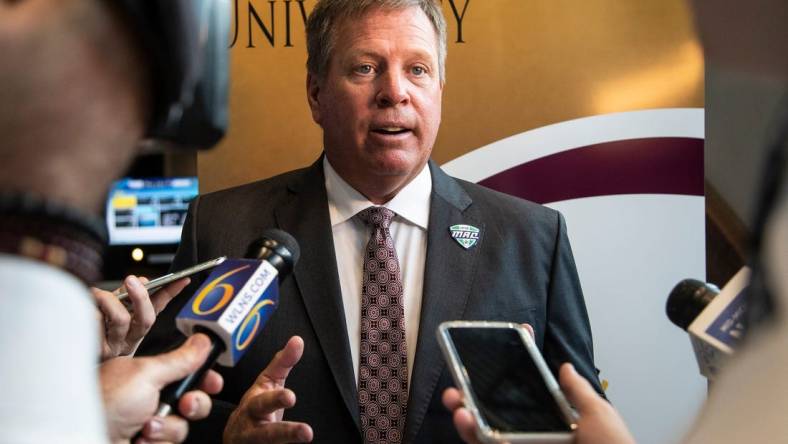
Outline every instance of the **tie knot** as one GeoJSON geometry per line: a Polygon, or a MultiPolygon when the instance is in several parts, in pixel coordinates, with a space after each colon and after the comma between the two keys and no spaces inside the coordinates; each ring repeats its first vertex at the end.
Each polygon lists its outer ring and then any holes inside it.
{"type": "Polygon", "coordinates": [[[395,214],[393,211],[381,206],[371,206],[358,213],[359,218],[367,224],[371,224],[374,227],[388,228],[395,214]]]}

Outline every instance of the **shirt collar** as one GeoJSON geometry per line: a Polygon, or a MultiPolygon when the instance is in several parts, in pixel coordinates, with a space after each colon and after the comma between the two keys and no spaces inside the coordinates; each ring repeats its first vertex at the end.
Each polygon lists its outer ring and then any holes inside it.
{"type": "MultiPolygon", "coordinates": [[[[382,205],[408,221],[426,230],[428,226],[430,198],[432,187],[431,173],[426,163],[421,172],[403,188],[389,201],[382,205]]],[[[335,171],[326,157],[324,155],[323,162],[325,184],[329,206],[329,214],[332,227],[340,224],[352,218],[359,212],[373,205],[368,199],[351,186],[335,171]]]]}

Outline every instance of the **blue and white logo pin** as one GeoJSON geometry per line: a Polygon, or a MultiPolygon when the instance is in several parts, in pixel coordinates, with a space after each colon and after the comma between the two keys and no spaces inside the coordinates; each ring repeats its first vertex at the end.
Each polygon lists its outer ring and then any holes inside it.
{"type": "Polygon", "coordinates": [[[480,231],[479,229],[473,226],[461,224],[449,226],[451,237],[457,241],[461,246],[467,249],[475,245],[479,239],[480,231]]]}

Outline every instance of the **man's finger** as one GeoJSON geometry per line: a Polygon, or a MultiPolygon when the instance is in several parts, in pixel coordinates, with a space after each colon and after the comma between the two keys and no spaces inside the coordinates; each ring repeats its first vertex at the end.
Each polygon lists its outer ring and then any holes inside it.
{"type": "Polygon", "coordinates": [[[190,278],[186,277],[175,281],[157,290],[150,298],[154,309],[157,315],[167,306],[169,302],[181,292],[191,282],[190,278]]]}
{"type": "Polygon", "coordinates": [[[209,394],[218,394],[222,390],[223,386],[223,379],[221,375],[217,372],[213,370],[209,370],[205,375],[198,388],[198,389],[203,391],[209,394]]]}
{"type": "Polygon", "coordinates": [[[443,393],[442,397],[442,401],[444,405],[448,410],[452,412],[459,408],[463,406],[463,402],[461,392],[455,388],[447,388],[443,393]]]}
{"type": "Polygon", "coordinates": [[[129,329],[125,339],[127,343],[134,344],[146,334],[155,321],[156,313],[150,299],[148,292],[144,287],[144,281],[130,274],[124,281],[124,285],[127,290],[129,299],[133,307],[133,313],[129,329]]]}
{"type": "Polygon", "coordinates": [[[186,342],[176,349],[167,353],[151,357],[139,358],[145,362],[145,370],[150,381],[159,386],[163,387],[169,383],[181,379],[197,369],[207,358],[210,351],[211,344],[209,338],[205,335],[199,333],[190,337],[186,342]]]}
{"type": "Polygon", "coordinates": [[[288,389],[274,389],[270,390],[266,390],[251,398],[246,405],[246,411],[249,416],[256,420],[266,419],[267,416],[274,413],[278,410],[290,408],[295,405],[296,399],[294,392],[288,389]]]}
{"type": "Polygon", "coordinates": [[[104,320],[106,341],[111,344],[115,344],[124,341],[130,325],[131,316],[123,305],[114,294],[93,287],[91,290],[97,302],[98,307],[104,320]]]}
{"type": "Polygon", "coordinates": [[[297,336],[292,336],[283,349],[277,353],[266,368],[261,373],[256,382],[259,385],[271,382],[278,385],[282,385],[292,369],[298,362],[303,354],[304,346],[303,340],[297,336]]]}
{"type": "Polygon", "coordinates": [[[464,442],[469,443],[474,443],[478,442],[476,435],[476,421],[468,410],[463,407],[462,393],[457,388],[448,388],[443,392],[442,401],[445,407],[452,412],[452,417],[454,425],[464,442]]]}
{"type": "Polygon", "coordinates": [[[471,444],[479,442],[476,436],[476,421],[468,410],[464,408],[457,408],[452,415],[454,425],[463,441],[471,444]]]}
{"type": "Polygon", "coordinates": [[[184,441],[188,434],[188,422],[183,418],[173,415],[169,415],[165,417],[155,417],[149,420],[144,426],[142,430],[142,435],[146,442],[158,442],[179,443],[184,441]]]}
{"type": "Polygon", "coordinates": [[[244,441],[247,442],[260,442],[270,444],[274,444],[298,442],[311,442],[313,438],[313,432],[310,426],[306,424],[295,422],[281,421],[279,422],[265,423],[255,428],[244,441]]]}
{"type": "Polygon", "coordinates": [[[568,363],[564,363],[561,367],[559,373],[560,387],[572,405],[576,407],[581,415],[590,410],[601,399],[592,387],[588,381],[577,373],[572,364],[568,363]]]}
{"type": "Polygon", "coordinates": [[[178,402],[178,412],[185,418],[191,421],[202,419],[208,416],[211,410],[211,398],[204,392],[196,390],[184,393],[178,402]]]}

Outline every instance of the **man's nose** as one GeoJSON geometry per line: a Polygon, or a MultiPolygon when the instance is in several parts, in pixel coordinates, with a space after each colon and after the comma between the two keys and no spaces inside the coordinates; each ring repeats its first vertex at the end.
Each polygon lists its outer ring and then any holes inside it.
{"type": "Polygon", "coordinates": [[[394,70],[390,70],[379,77],[379,89],[376,97],[376,101],[379,106],[386,107],[407,103],[409,99],[408,90],[408,82],[403,73],[394,70]]]}

